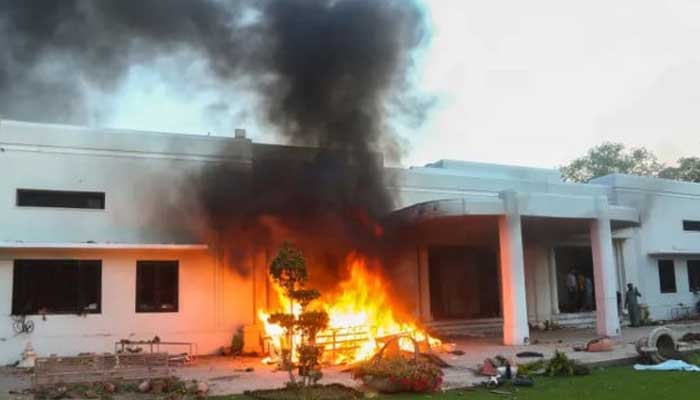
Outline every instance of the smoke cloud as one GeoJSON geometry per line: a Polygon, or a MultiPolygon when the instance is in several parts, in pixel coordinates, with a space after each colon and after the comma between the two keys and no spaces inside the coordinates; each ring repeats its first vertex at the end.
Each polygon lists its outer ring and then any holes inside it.
{"type": "MultiPolygon", "coordinates": [[[[0,65],[0,114],[11,118],[81,123],[88,117],[90,89],[114,91],[134,65],[145,65],[161,57],[176,57],[185,69],[194,63],[204,63],[210,74],[226,88],[237,82],[252,90],[260,100],[259,109],[249,110],[274,128],[290,144],[316,147],[293,156],[272,146],[256,145],[253,168],[242,168],[221,164],[210,167],[194,180],[196,194],[209,226],[222,241],[230,241],[232,249],[248,248],[243,242],[265,243],[275,228],[298,236],[289,239],[324,246],[334,259],[351,250],[372,251],[383,231],[377,222],[391,210],[392,202],[383,173],[381,153],[393,155],[401,152],[385,121],[389,109],[408,111],[419,118],[425,112],[421,101],[412,102],[407,95],[413,52],[426,39],[426,21],[419,4],[412,0],[319,0],[197,1],[185,0],[95,1],[83,0],[37,1],[9,0],[0,2],[0,45],[4,50],[0,65]]],[[[225,102],[211,108],[210,113],[228,109],[225,102]]]]}

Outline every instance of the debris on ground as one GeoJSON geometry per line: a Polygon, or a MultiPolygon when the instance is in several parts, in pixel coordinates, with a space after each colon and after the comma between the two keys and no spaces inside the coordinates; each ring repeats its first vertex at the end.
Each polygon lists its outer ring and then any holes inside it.
{"type": "Polygon", "coordinates": [[[148,380],[144,380],[146,381],[142,381],[137,387],[139,392],[144,393],[149,392],[151,389],[151,382],[148,380]]]}
{"type": "Polygon", "coordinates": [[[240,376],[239,374],[236,374],[232,375],[228,375],[215,377],[208,379],[211,381],[232,381],[232,380],[240,378],[240,376]]]}
{"type": "Polygon", "coordinates": [[[479,374],[487,376],[494,376],[499,374],[498,368],[503,368],[504,372],[507,368],[509,369],[513,363],[508,359],[500,355],[498,355],[492,358],[486,358],[483,364],[477,367],[477,370],[479,374]]]}
{"type": "Polygon", "coordinates": [[[678,344],[674,332],[670,329],[666,327],[658,327],[653,330],[646,336],[640,338],[636,341],[635,346],[637,351],[641,356],[655,364],[658,364],[671,359],[677,358],[678,354],[678,344]]]}
{"type": "Polygon", "coordinates": [[[541,358],[545,356],[541,353],[532,351],[525,351],[523,352],[517,353],[516,356],[520,358],[534,358],[536,357],[541,358]]]}
{"type": "Polygon", "coordinates": [[[206,382],[184,381],[174,377],[163,379],[155,379],[132,383],[121,381],[113,382],[100,382],[77,384],[65,384],[45,385],[31,390],[36,400],[80,399],[108,399],[117,394],[136,393],[158,395],[166,394],[165,399],[198,399],[204,397],[209,391],[209,386],[206,382]]]}
{"type": "Polygon", "coordinates": [[[208,393],[209,391],[209,387],[207,383],[203,382],[198,382],[196,386],[196,393],[200,395],[203,395],[208,393]]]}
{"type": "Polygon", "coordinates": [[[688,333],[687,333],[681,337],[681,340],[685,342],[696,342],[700,341],[700,333],[694,333],[690,332],[688,333]]]}
{"type": "Polygon", "coordinates": [[[534,381],[531,378],[522,376],[518,376],[514,378],[513,378],[512,382],[514,386],[530,387],[534,385],[534,381]]]}
{"type": "Polygon", "coordinates": [[[552,358],[546,362],[545,375],[552,377],[557,376],[573,376],[588,375],[592,372],[589,367],[575,360],[568,358],[566,354],[557,350],[552,358]]]}
{"type": "Polygon", "coordinates": [[[574,351],[599,352],[608,352],[613,351],[612,341],[606,337],[601,337],[603,338],[598,338],[591,340],[584,346],[574,346],[574,351]]]}
{"type": "Polygon", "coordinates": [[[635,364],[633,369],[637,370],[666,371],[677,371],[696,372],[700,372],[700,367],[690,364],[680,360],[668,360],[662,363],[654,365],[635,364]]]}

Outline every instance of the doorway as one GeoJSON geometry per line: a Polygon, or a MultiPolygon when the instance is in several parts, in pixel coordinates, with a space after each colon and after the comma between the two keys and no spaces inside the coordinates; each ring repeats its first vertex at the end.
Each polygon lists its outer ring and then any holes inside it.
{"type": "Polygon", "coordinates": [[[555,248],[555,256],[557,279],[557,286],[560,312],[565,313],[570,313],[591,311],[595,310],[595,291],[593,273],[593,263],[591,246],[563,246],[555,248]],[[567,281],[571,272],[575,278],[576,289],[572,292],[568,288],[567,281]],[[586,280],[590,280],[590,284],[592,288],[592,295],[588,296],[585,289],[586,280]]]}
{"type": "Polygon", "coordinates": [[[498,272],[498,262],[495,250],[485,247],[451,246],[436,246],[428,248],[429,275],[432,317],[436,320],[481,318],[496,317],[500,315],[500,288],[498,272]]]}

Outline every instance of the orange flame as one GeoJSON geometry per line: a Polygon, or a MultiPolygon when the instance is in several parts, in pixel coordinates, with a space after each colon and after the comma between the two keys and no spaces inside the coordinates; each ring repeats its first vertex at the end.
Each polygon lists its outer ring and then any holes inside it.
{"type": "MultiPolygon", "coordinates": [[[[340,283],[336,292],[317,301],[329,316],[329,327],[318,333],[316,343],[324,347],[324,359],[332,363],[355,362],[368,359],[374,355],[387,337],[400,336],[399,345],[402,350],[414,351],[412,338],[426,347],[440,346],[441,342],[437,339],[430,336],[411,322],[399,322],[395,316],[388,298],[385,286],[379,274],[371,273],[364,258],[352,253],[345,262],[350,274],[348,279],[340,283]]],[[[268,322],[269,312],[259,311],[259,317],[263,324],[269,345],[273,353],[278,356],[281,349],[291,347],[282,327],[268,322]]],[[[290,301],[277,286],[276,291],[282,308],[287,313],[290,309],[290,301]]],[[[294,343],[300,343],[298,335],[290,340],[294,343]]],[[[293,311],[297,316],[300,310],[297,304],[293,311]]]]}

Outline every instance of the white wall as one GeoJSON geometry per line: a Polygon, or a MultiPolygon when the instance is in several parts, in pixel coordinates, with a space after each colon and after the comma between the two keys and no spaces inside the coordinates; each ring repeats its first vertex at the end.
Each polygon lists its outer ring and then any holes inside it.
{"type": "Polygon", "coordinates": [[[157,335],[164,341],[191,341],[197,343],[201,354],[214,352],[221,346],[229,344],[232,336],[239,325],[251,323],[252,298],[250,281],[239,277],[228,268],[218,265],[208,253],[200,251],[173,252],[169,251],[41,251],[14,251],[2,250],[0,254],[0,344],[0,364],[6,364],[17,360],[27,341],[31,341],[38,354],[44,356],[52,354],[65,355],[74,355],[81,352],[111,352],[115,341],[125,338],[133,340],[150,339],[157,335]],[[102,259],[102,293],[101,314],[73,315],[47,315],[44,322],[40,316],[30,316],[36,326],[32,334],[14,335],[11,317],[13,260],[18,258],[102,259]],[[136,279],[136,260],[168,260],[179,259],[179,311],[172,313],[135,313],[136,279]]]}
{"type": "Polygon", "coordinates": [[[251,144],[247,140],[126,132],[95,131],[85,128],[61,127],[0,121],[0,241],[62,242],[189,243],[200,241],[196,234],[195,198],[188,180],[194,179],[202,168],[214,162],[233,162],[245,167],[251,160],[244,157],[251,144]],[[106,206],[104,210],[16,207],[16,192],[17,188],[89,191],[106,192],[106,206]],[[217,154],[225,148],[230,158],[224,159],[217,154]]]}
{"type": "MultiPolygon", "coordinates": [[[[213,163],[227,162],[247,168],[252,153],[250,140],[167,134],[102,130],[86,128],[25,123],[1,120],[0,128],[0,242],[38,242],[70,244],[80,242],[152,244],[171,243],[189,244],[202,242],[198,231],[200,220],[189,181],[195,178],[201,169],[213,163]],[[16,192],[18,188],[105,192],[106,206],[104,210],[27,207],[16,207],[16,192]]],[[[232,271],[218,264],[205,252],[152,252],[92,250],[17,250],[0,248],[0,364],[16,361],[26,342],[30,339],[40,355],[67,354],[90,351],[113,351],[113,343],[121,338],[148,339],[156,335],[164,339],[198,342],[200,352],[207,353],[229,343],[236,327],[253,321],[251,280],[236,276],[232,271]],[[13,259],[20,258],[86,258],[102,260],[102,314],[81,317],[69,315],[48,315],[46,322],[32,316],[36,326],[33,334],[14,336],[11,319],[13,259]],[[176,314],[135,314],[135,281],[136,259],[180,259],[180,310],[176,314]]]]}
{"type": "MultiPolygon", "coordinates": [[[[622,175],[613,175],[598,179],[595,182],[609,184],[612,188],[612,200],[618,204],[634,207],[640,210],[641,226],[623,233],[628,237],[623,246],[627,281],[637,285],[643,296],[639,301],[649,305],[652,319],[668,319],[672,317],[671,310],[680,304],[693,305],[696,299],[689,289],[686,261],[689,257],[681,255],[688,252],[700,254],[700,232],[683,231],[682,220],[700,220],[700,184],[684,183],[661,179],[655,179],[622,175]],[[659,280],[658,259],[674,259],[676,283],[676,293],[661,293],[659,280]],[[672,254],[660,256],[652,255],[658,252],[667,252],[672,254]]],[[[700,260],[700,256],[692,257],[700,260]]]]}

